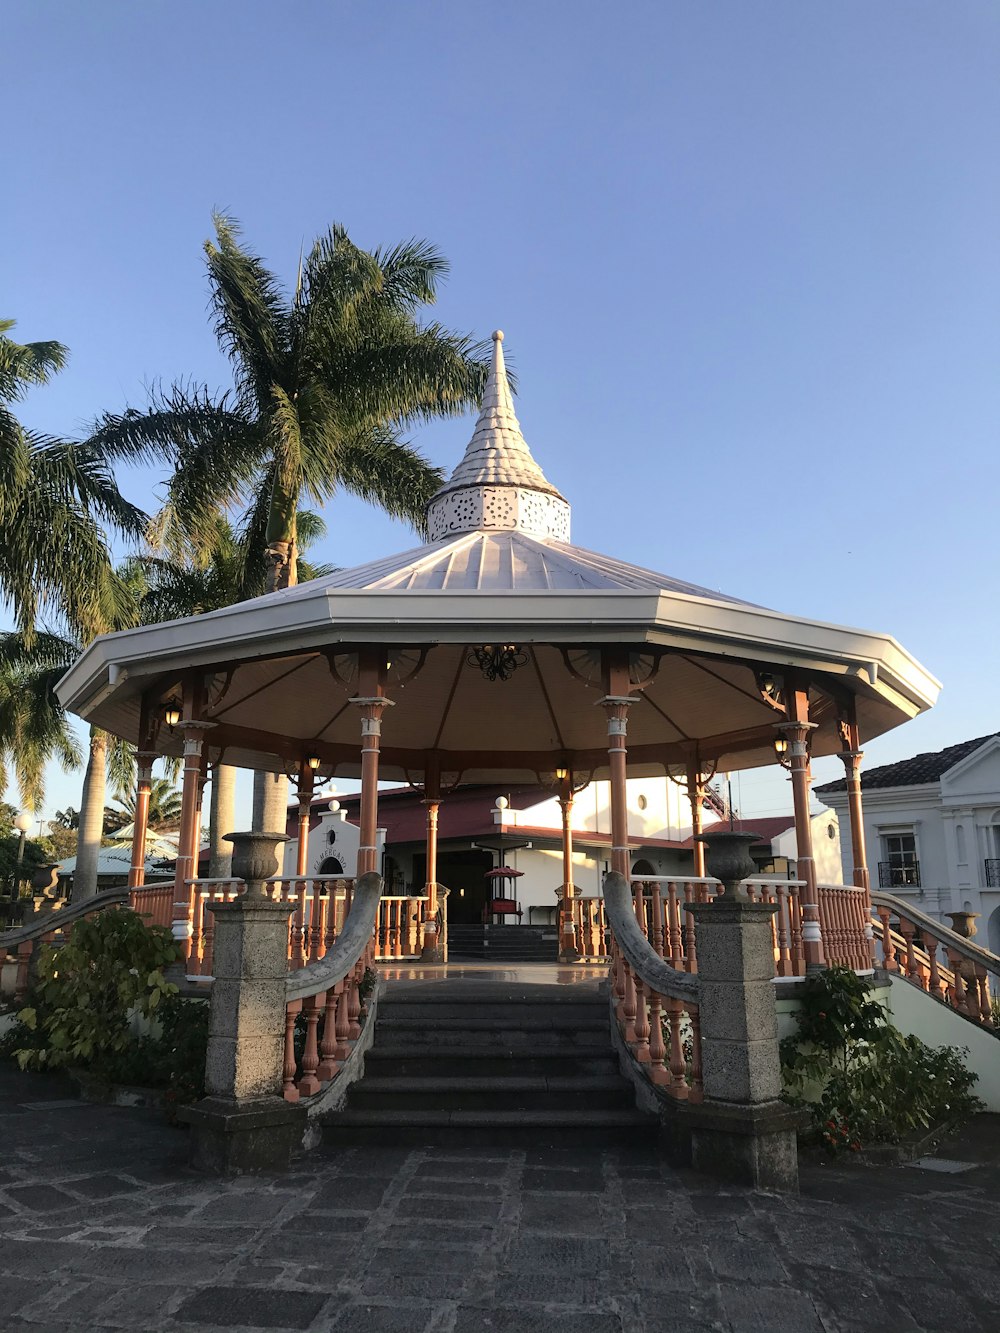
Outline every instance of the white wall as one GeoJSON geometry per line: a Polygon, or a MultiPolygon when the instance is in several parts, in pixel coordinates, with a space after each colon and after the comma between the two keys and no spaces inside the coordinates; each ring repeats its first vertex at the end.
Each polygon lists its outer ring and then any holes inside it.
{"type": "Polygon", "coordinates": [[[1000,1039],[966,1019],[903,979],[891,976],[890,1009],[894,1024],[905,1034],[914,1034],[931,1047],[944,1045],[968,1048],[965,1064],[979,1075],[979,1081],[974,1090],[991,1112],[1000,1112],[1000,1039]]]}
{"type": "MultiPolygon", "coordinates": [[[[844,879],[839,817],[833,809],[825,809],[811,817],[813,852],[817,881],[821,884],[839,884],[852,882],[851,878],[844,879]]],[[[798,857],[796,833],[793,826],[772,840],[772,852],[777,857],[783,857],[794,863],[798,857]]]]}

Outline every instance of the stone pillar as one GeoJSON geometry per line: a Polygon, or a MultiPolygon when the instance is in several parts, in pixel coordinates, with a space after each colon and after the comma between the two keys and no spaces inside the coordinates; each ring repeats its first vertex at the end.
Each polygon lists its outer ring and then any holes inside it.
{"type": "MultiPolygon", "coordinates": [[[[810,788],[811,784],[807,743],[809,734],[817,725],[801,718],[777,724],[777,729],[789,740],[789,763],[792,787],[797,851],[796,864],[797,878],[805,882],[801,890],[802,936],[807,973],[821,970],[826,966],[822,939],[810,811],[810,788]]],[[[806,709],[804,703],[800,708],[800,714],[806,709]]]]}
{"type": "Polygon", "coordinates": [[[137,756],[137,779],[131,859],[128,884],[129,889],[143,886],[145,870],[146,846],[152,775],[152,765],[157,755],[148,751],[138,751],[137,756]]]}
{"type": "Polygon", "coordinates": [[[754,871],[748,850],[753,834],[721,833],[702,835],[708,847],[708,873],[722,880],[723,892],[710,902],[689,907],[697,929],[698,983],[704,1101],[684,1112],[692,1134],[692,1165],[699,1171],[730,1182],[764,1190],[797,1191],[798,1185],[796,1133],[806,1116],[780,1102],[781,1082],[775,1003],[772,920],[777,904],[751,904],[739,882],[754,871]]]}
{"type": "Polygon", "coordinates": [[[215,917],[213,973],[206,1066],[206,1098],[179,1114],[191,1127],[191,1162],[197,1169],[214,1174],[235,1175],[287,1167],[305,1127],[305,1111],[281,1098],[286,1002],[288,920],[295,904],[274,902],[265,895],[264,881],[278,871],[277,847],[286,837],[263,832],[227,834],[234,847],[233,873],[247,884],[246,893],[231,903],[212,903],[208,907],[215,917]]]}

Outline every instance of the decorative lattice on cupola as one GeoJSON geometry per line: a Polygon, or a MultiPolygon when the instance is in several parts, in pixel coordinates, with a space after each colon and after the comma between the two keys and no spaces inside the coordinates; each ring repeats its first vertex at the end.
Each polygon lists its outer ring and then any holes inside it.
{"type": "Polygon", "coordinates": [[[528,448],[515,413],[502,350],[503,332],[493,332],[493,357],[480,412],[470,443],[448,482],[428,504],[428,525],[431,542],[462,532],[515,531],[568,543],[570,534],[570,505],[548,481],[528,448]]]}

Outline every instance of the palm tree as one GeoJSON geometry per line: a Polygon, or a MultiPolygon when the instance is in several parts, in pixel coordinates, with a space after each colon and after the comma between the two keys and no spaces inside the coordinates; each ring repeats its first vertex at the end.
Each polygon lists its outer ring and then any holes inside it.
{"type": "Polygon", "coordinates": [[[203,517],[235,504],[243,510],[248,542],[268,559],[267,590],[280,589],[296,582],[299,536],[297,517],[304,496],[321,505],[342,488],[422,528],[426,502],[441,483],[442,474],[399,438],[411,421],[459,413],[478,402],[488,368],[484,348],[436,323],[418,324],[418,312],[435,300],[437,284],[448,265],[427,242],[413,241],[369,253],[353,245],[343,227],[334,225],[301,262],[295,293],[289,298],[261,260],[241,244],[238,223],[219,214],[214,218],[216,238],[205,246],[216,334],[232,364],[236,388],[221,395],[180,383],[154,394],[149,410],[107,414],[97,422],[89,444],[101,455],[138,460],[165,460],[176,468],[169,484],[170,504],[187,531],[198,538],[203,517]]]}
{"type": "Polygon", "coordinates": [[[34,386],[43,384],[66,363],[67,351],[59,342],[17,343],[8,336],[14,321],[0,320],[0,597],[10,602],[18,629],[30,640],[41,614],[53,616],[84,639],[130,623],[130,607],[111,560],[107,537],[108,529],[133,538],[143,533],[146,516],[122,497],[107,459],[93,446],[66,441],[23,429],[11,409],[34,386]]]}
{"type": "MultiPolygon", "coordinates": [[[[238,534],[224,515],[217,512],[202,521],[197,543],[177,520],[176,512],[169,507],[159,514],[150,529],[151,554],[133,558],[129,570],[143,582],[139,611],[146,624],[210,612],[246,598],[260,595],[265,590],[266,568],[261,549],[246,532],[238,534]]],[[[212,768],[209,836],[210,842],[209,877],[226,878],[231,871],[231,845],[222,835],[234,829],[236,768],[217,761],[212,768]]],[[[280,829],[284,829],[288,782],[268,780],[270,775],[256,773],[254,779],[255,827],[270,828],[279,807],[280,829]],[[260,804],[266,790],[270,801],[266,814],[260,804]]],[[[326,529],[322,519],[312,511],[300,511],[296,521],[299,544],[298,572],[302,582],[330,572],[329,566],[306,562],[303,554],[308,545],[325,537],[326,529]]]]}
{"type": "MultiPolygon", "coordinates": [[[[151,780],[147,823],[147,827],[154,831],[175,830],[179,824],[181,809],[181,793],[168,778],[156,777],[151,780]]],[[[136,815],[136,794],[134,790],[128,792],[116,791],[116,798],[120,807],[115,813],[122,816],[122,826],[134,822],[136,815]]]]}
{"type": "MultiPolygon", "coordinates": [[[[81,654],[82,643],[66,637],[37,630],[30,634],[15,632],[0,634],[0,758],[12,763],[23,803],[37,809],[44,799],[44,764],[56,758],[66,769],[79,766],[83,752],[55,692],[55,684],[81,654]]],[[[79,812],[73,812],[79,833],[73,895],[76,901],[92,896],[97,891],[97,863],[105,827],[105,795],[109,773],[115,788],[127,789],[133,780],[135,765],[133,747],[94,726],[90,728],[86,749],[87,759],[79,812]]]]}

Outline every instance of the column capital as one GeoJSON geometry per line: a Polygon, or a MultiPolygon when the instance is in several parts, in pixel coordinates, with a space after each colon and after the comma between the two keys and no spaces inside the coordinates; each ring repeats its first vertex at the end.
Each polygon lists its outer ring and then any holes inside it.
{"type": "Polygon", "coordinates": [[[864,750],[843,750],[839,752],[839,756],[849,771],[853,770],[857,770],[864,756],[864,750]]]}

